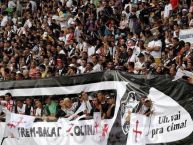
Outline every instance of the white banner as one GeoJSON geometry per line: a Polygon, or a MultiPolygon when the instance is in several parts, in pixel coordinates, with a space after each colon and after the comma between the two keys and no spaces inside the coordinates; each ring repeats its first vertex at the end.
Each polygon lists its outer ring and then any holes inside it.
{"type": "Polygon", "coordinates": [[[193,123],[190,115],[183,107],[170,97],[159,91],[153,88],[151,88],[148,96],[151,100],[153,105],[152,110],[153,114],[150,117],[149,135],[148,136],[147,143],[165,143],[180,140],[188,136],[192,133],[193,129],[193,123]]]}
{"type": "MultiPolygon", "coordinates": [[[[8,138],[4,140],[3,145],[60,145],[66,145],[64,144],[73,145],[107,145],[107,143],[111,129],[117,117],[118,111],[120,107],[120,102],[124,106],[121,115],[121,117],[125,119],[121,121],[126,127],[125,134],[135,130],[135,134],[139,135],[137,131],[143,130],[143,126],[147,127],[146,139],[146,143],[163,143],[181,140],[182,139],[190,135],[193,129],[192,124],[193,126],[192,120],[188,112],[174,100],[168,96],[157,90],[153,88],[150,88],[148,98],[142,98],[145,96],[139,96],[133,91],[128,92],[125,100],[121,100],[125,95],[127,82],[119,82],[114,81],[112,82],[104,82],[89,84],[73,86],[61,87],[69,94],[74,92],[79,93],[82,91],[86,91],[88,92],[102,90],[111,90],[113,89],[117,91],[116,105],[114,115],[112,119],[97,120],[97,115],[95,119],[87,120],[63,121],[54,123],[42,122],[34,123],[32,127],[27,128],[23,127],[18,127],[17,131],[19,135],[19,138],[8,138]],[[144,115],[150,120],[148,123],[144,123],[143,119],[139,119],[137,124],[136,117],[129,116],[134,113],[144,115]],[[129,124],[135,121],[135,125],[130,124],[129,124]],[[143,122],[142,125],[138,123],[143,122]]],[[[3,130],[4,123],[0,123],[1,130],[5,131],[3,130]]],[[[49,88],[50,93],[53,93],[49,88]]],[[[45,88],[39,88],[42,90],[45,88]]],[[[2,137],[0,135],[0,140],[2,137]]],[[[125,144],[127,144],[125,139],[125,144]]]]}
{"type": "MultiPolygon", "coordinates": [[[[116,106],[114,115],[112,119],[105,119],[100,121],[99,117],[96,123],[95,120],[97,119],[85,120],[80,120],[70,121],[63,119],[59,121],[54,123],[48,122],[43,122],[33,123],[33,127],[29,128],[19,127],[18,130],[19,138],[6,138],[3,143],[3,145],[40,145],[62,145],[66,144],[71,145],[86,145],[84,144],[93,145],[106,145],[109,137],[109,133],[117,117],[118,110],[120,105],[120,99],[124,94],[126,90],[126,82],[116,82],[110,81],[112,82],[104,82],[89,84],[73,86],[62,87],[63,90],[67,90],[65,94],[78,93],[85,91],[89,92],[93,91],[108,90],[116,90],[117,95],[115,107],[116,106]]],[[[50,91],[51,94],[55,92],[50,89],[43,88],[46,92],[50,91]]],[[[4,123],[0,123],[3,126],[4,123]]],[[[3,138],[1,135],[0,139],[3,138]]],[[[0,129],[4,130],[3,128],[0,129]]],[[[60,91],[63,92],[65,91],[60,91]]]]}
{"type": "Polygon", "coordinates": [[[130,107],[123,107],[125,112],[123,113],[122,118],[123,121],[126,120],[122,127],[123,127],[123,132],[128,132],[127,145],[137,145],[161,143],[165,143],[172,142],[183,139],[190,135],[193,130],[193,124],[192,119],[190,115],[183,107],[170,97],[159,91],[154,88],[150,88],[149,95],[145,96],[145,95],[140,98],[140,100],[136,101],[136,96],[132,91],[127,94],[133,93],[132,98],[131,96],[127,98],[127,101],[123,101],[124,106],[128,106],[130,107]],[[124,109],[128,108],[130,109],[124,109]]]}
{"type": "MultiPolygon", "coordinates": [[[[77,121],[71,121],[60,123],[50,123],[42,122],[34,123],[32,127],[27,128],[23,127],[17,127],[17,134],[20,136],[17,138],[6,138],[3,143],[3,145],[25,145],[30,141],[29,145],[52,145],[50,144],[59,145],[69,144],[74,145],[86,144],[99,145],[106,145],[110,130],[111,130],[112,125],[111,120],[104,120],[100,122],[100,124],[95,122],[94,120],[82,120],[77,121]]],[[[5,130],[5,123],[1,123],[1,130],[5,130]]],[[[0,134],[1,136],[0,140],[4,134],[0,134]]]]}
{"type": "Polygon", "coordinates": [[[179,68],[176,74],[174,79],[171,81],[175,81],[179,79],[183,78],[183,76],[186,76],[187,77],[187,81],[190,83],[193,83],[193,73],[189,71],[183,70],[182,70],[179,68]]]}
{"type": "Polygon", "coordinates": [[[191,44],[191,48],[193,48],[193,28],[190,29],[180,30],[179,39],[182,40],[186,42],[190,42],[191,44]]]}
{"type": "Polygon", "coordinates": [[[19,137],[18,130],[19,127],[28,128],[32,126],[34,122],[35,118],[34,116],[30,116],[17,114],[13,113],[7,111],[6,114],[6,127],[4,133],[4,137],[14,137],[18,138],[19,137]]]}

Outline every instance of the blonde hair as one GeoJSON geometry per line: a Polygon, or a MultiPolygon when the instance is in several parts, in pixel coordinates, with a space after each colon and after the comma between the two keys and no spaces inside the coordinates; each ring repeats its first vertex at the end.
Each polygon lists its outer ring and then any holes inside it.
{"type": "Polygon", "coordinates": [[[71,104],[71,100],[68,98],[64,98],[64,103],[65,109],[67,107],[67,103],[70,102],[71,104]]]}

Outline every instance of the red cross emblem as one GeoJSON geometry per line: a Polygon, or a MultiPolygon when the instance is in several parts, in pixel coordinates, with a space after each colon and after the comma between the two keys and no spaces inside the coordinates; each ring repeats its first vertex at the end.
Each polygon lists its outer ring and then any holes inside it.
{"type": "Polygon", "coordinates": [[[95,122],[94,128],[96,128],[96,132],[98,132],[97,129],[99,127],[99,123],[95,122]]]}
{"type": "Polygon", "coordinates": [[[16,121],[16,126],[18,126],[23,123],[26,123],[25,121],[23,122],[23,117],[20,117],[20,119],[17,123],[16,121]]]}
{"type": "Polygon", "coordinates": [[[138,130],[139,121],[137,119],[136,124],[136,129],[133,129],[133,131],[135,134],[135,141],[137,144],[137,135],[140,134],[141,136],[142,133],[143,132],[138,130]]]}
{"type": "Polygon", "coordinates": [[[17,122],[12,121],[12,123],[8,123],[7,126],[10,128],[15,128],[21,124],[23,123],[27,123],[24,121],[23,122],[23,117],[20,117],[20,120],[17,122]],[[14,123],[16,124],[13,124],[14,123]]]}
{"type": "Polygon", "coordinates": [[[98,119],[98,115],[96,118],[96,122],[95,123],[94,128],[96,128],[96,132],[98,132],[97,128],[99,127],[99,123],[97,123],[98,119]]]}
{"type": "Polygon", "coordinates": [[[10,128],[15,128],[17,126],[13,125],[15,124],[9,123],[6,125],[10,128]]]}
{"type": "Polygon", "coordinates": [[[108,131],[108,124],[104,124],[104,127],[102,129],[102,136],[105,137],[108,131]]]}

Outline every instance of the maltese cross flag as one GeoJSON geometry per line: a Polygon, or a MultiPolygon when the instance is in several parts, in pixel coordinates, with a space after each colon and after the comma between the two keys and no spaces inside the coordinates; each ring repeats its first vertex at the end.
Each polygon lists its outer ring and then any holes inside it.
{"type": "Polygon", "coordinates": [[[139,114],[135,113],[131,113],[130,124],[130,129],[128,135],[127,141],[127,145],[145,145],[146,143],[146,139],[148,132],[148,127],[149,121],[148,117],[147,117],[144,115],[139,114]]]}
{"type": "Polygon", "coordinates": [[[31,116],[17,114],[9,112],[7,112],[6,115],[6,126],[4,134],[4,137],[13,137],[17,138],[19,137],[18,133],[18,129],[19,127],[28,128],[32,127],[33,123],[35,119],[35,117],[31,116]]]}

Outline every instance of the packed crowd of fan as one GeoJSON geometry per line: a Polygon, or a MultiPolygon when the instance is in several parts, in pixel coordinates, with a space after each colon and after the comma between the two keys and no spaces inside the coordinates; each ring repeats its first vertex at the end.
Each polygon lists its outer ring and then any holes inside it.
{"type": "Polygon", "coordinates": [[[6,111],[10,111],[10,112],[18,114],[35,116],[36,117],[36,121],[55,121],[59,118],[67,118],[70,120],[84,115],[84,119],[92,119],[94,114],[94,112],[101,112],[101,118],[104,119],[109,119],[113,117],[115,109],[115,94],[113,93],[101,92],[102,91],[98,92],[92,93],[81,92],[78,97],[71,98],[73,96],[56,98],[50,96],[46,96],[43,100],[42,97],[31,98],[33,97],[27,98],[18,98],[16,99],[12,98],[12,97],[10,93],[5,94],[5,96],[1,97],[0,98],[0,107],[3,106],[0,110],[0,122],[5,121],[5,117],[6,111]]]}
{"type": "Polygon", "coordinates": [[[40,1],[36,0],[1,0],[0,31],[0,72],[1,80],[12,80],[35,79],[50,77],[69,76],[106,70],[121,70],[133,74],[167,74],[174,76],[178,68],[184,69],[189,71],[193,71],[193,54],[190,42],[179,41],[179,36],[180,30],[193,27],[193,4],[187,0],[187,4],[184,0],[179,0],[179,4],[175,7],[171,5],[169,0],[137,0],[133,1],[127,0],[47,0],[40,1]]]}

